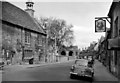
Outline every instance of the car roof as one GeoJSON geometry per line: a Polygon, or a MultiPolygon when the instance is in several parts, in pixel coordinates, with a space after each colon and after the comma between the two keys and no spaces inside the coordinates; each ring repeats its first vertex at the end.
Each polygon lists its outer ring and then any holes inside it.
{"type": "Polygon", "coordinates": [[[77,61],[84,62],[82,61],[87,62],[89,61],[86,59],[76,59],[75,62],[77,61]]]}
{"type": "Polygon", "coordinates": [[[89,61],[86,59],[75,59],[78,61],[89,61]]]}

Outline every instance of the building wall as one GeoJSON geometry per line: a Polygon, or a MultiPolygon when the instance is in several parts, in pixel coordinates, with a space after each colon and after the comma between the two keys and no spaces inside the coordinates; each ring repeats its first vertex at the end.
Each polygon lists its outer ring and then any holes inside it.
{"type": "Polygon", "coordinates": [[[4,51],[4,56],[3,57],[7,60],[11,60],[13,56],[14,59],[12,60],[14,64],[14,62],[18,62],[20,61],[17,61],[22,59],[21,56],[22,58],[21,51],[21,45],[20,47],[21,39],[21,29],[17,28],[15,28],[17,27],[10,24],[3,22],[2,23],[2,47],[3,47],[2,51],[4,51]],[[15,53],[15,54],[12,53],[16,52],[15,53]]]}
{"type": "Polygon", "coordinates": [[[46,53],[46,37],[44,36],[42,36],[42,40],[43,50],[43,57],[42,58],[45,63],[46,53]]]}
{"type": "MultiPolygon", "coordinates": [[[[24,54],[24,59],[29,59],[33,57],[35,58],[35,62],[41,61],[39,59],[39,55],[40,57],[43,52],[44,54],[44,49],[42,48],[45,48],[41,45],[43,45],[42,40],[42,35],[40,34],[35,33],[28,30],[31,33],[30,44],[26,44],[25,41],[25,32],[26,30],[22,28],[9,23],[3,22],[2,25],[2,49],[3,47],[2,52],[3,55],[4,53],[3,58],[6,60],[4,61],[9,60],[14,64],[23,62],[22,61],[22,58],[24,54]],[[41,41],[40,45],[38,42],[38,39],[39,39],[39,43],[41,41]],[[21,47],[24,46],[24,49],[21,47]],[[38,34],[40,37],[38,38],[38,34]]],[[[43,54],[42,56],[44,56],[43,54]]]]}
{"type": "MultiPolygon", "coordinates": [[[[43,39],[42,40],[42,36],[43,35],[39,34],[33,32],[30,32],[31,35],[30,40],[30,44],[27,44],[25,43],[24,51],[25,53],[24,57],[25,55],[25,60],[27,61],[32,58],[34,58],[34,62],[36,63],[40,63],[38,62],[42,60],[42,56],[44,56],[43,52],[44,54],[44,50],[43,47],[44,49],[42,41],[43,39]]],[[[23,33],[24,34],[23,38],[25,41],[25,34],[23,33]]],[[[25,31],[24,30],[24,32],[25,32],[25,31]]]]}
{"type": "MultiPolygon", "coordinates": [[[[120,50],[118,51],[117,52],[117,56],[118,62],[117,60],[118,66],[118,78],[120,81],[120,50]]],[[[118,20],[118,29],[119,27],[118,34],[119,32],[118,36],[119,35],[118,37],[120,37],[120,1],[119,4],[117,8],[118,12],[118,17],[119,15],[118,20]]]]}
{"type": "MultiPolygon", "coordinates": [[[[36,45],[35,45],[37,42],[36,43],[37,39],[37,34],[35,33],[31,33],[31,40],[30,47],[32,51],[32,54],[30,55],[31,57],[34,56],[34,61],[37,62],[38,61],[38,57],[39,53],[38,55],[38,50],[36,50],[36,45]]],[[[29,48],[28,49],[29,51],[29,48]]],[[[28,57],[29,57],[29,56],[28,55],[28,57]]]]}
{"type": "MultiPolygon", "coordinates": [[[[117,3],[113,11],[112,10],[111,20],[112,24],[111,22],[111,31],[112,29],[111,38],[113,38],[120,37],[120,2],[118,3],[117,3]]],[[[120,70],[120,55],[119,57],[120,50],[112,50],[111,53],[111,71],[117,76],[120,76],[120,73],[117,72],[120,71],[119,68],[120,70]]],[[[119,77],[119,78],[120,78],[120,77],[119,77]]]]}
{"type": "Polygon", "coordinates": [[[2,21],[0,19],[0,58],[2,58],[2,21]]]}
{"type": "Polygon", "coordinates": [[[118,51],[118,78],[120,81],[120,51],[118,51]]]}
{"type": "Polygon", "coordinates": [[[118,30],[116,27],[115,22],[118,17],[118,19],[119,20],[117,27],[120,29],[119,26],[120,26],[119,22],[120,23],[120,22],[119,18],[120,20],[120,11],[119,7],[120,7],[118,4],[115,9],[114,11],[113,9],[112,18],[112,29],[113,27],[112,32],[112,38],[116,37],[117,36],[119,31],[118,30]]]}

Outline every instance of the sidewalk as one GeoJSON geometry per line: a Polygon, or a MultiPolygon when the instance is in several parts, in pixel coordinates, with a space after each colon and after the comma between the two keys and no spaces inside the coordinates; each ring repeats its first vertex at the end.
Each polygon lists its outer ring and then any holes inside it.
{"type": "Polygon", "coordinates": [[[109,72],[105,66],[103,66],[103,64],[97,60],[95,60],[95,66],[94,64],[95,72],[95,80],[98,81],[118,81],[118,79],[109,72]]]}

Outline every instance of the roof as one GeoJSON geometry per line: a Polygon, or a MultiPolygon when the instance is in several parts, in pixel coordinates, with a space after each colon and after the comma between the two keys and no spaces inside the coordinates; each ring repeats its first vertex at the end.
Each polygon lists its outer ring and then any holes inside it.
{"type": "MultiPolygon", "coordinates": [[[[21,9],[8,2],[4,2],[6,1],[2,2],[2,18],[0,14],[0,19],[3,19],[1,20],[6,21],[11,23],[25,28],[39,33],[45,34],[42,28],[43,27],[38,26],[37,22],[35,22],[34,18],[31,17],[28,13],[21,9]]],[[[0,6],[1,8],[1,4],[0,6]]]]}
{"type": "Polygon", "coordinates": [[[68,47],[64,47],[68,50],[72,50],[70,49],[78,50],[78,46],[72,46],[72,45],[68,47]]]}
{"type": "Polygon", "coordinates": [[[110,9],[108,13],[108,16],[111,17],[111,15],[114,9],[119,2],[120,5],[120,0],[113,0],[112,4],[111,5],[110,9]]]}
{"type": "Polygon", "coordinates": [[[46,30],[42,27],[45,27],[41,25],[38,21],[39,20],[34,19],[34,20],[38,26],[40,26],[45,34],[47,35],[46,30]]]}

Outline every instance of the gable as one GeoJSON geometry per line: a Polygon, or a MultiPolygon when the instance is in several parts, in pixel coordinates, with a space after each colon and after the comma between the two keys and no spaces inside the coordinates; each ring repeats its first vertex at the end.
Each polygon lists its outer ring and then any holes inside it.
{"type": "Polygon", "coordinates": [[[4,20],[5,21],[9,22],[13,24],[18,25],[22,27],[39,33],[45,34],[42,28],[43,27],[38,26],[34,20],[35,19],[31,17],[28,13],[21,9],[15,6],[8,2],[2,2],[2,18],[0,15],[0,19],[4,20]]]}

